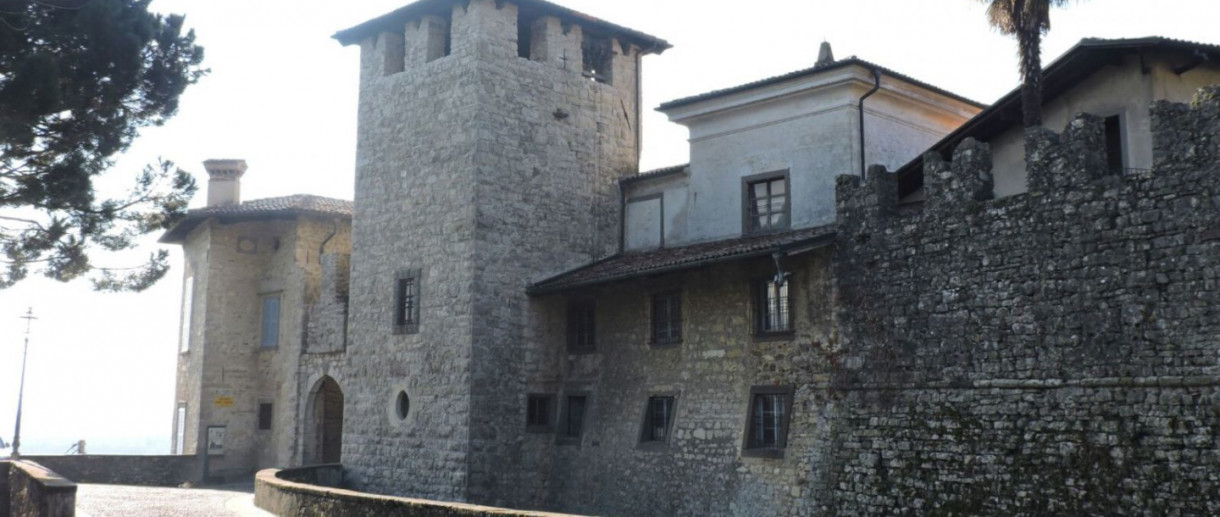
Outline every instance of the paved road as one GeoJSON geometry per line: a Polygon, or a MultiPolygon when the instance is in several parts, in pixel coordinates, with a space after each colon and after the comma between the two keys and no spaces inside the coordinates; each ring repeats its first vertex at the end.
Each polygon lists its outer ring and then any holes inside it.
{"type": "Polygon", "coordinates": [[[264,517],[273,515],[254,507],[253,502],[253,490],[251,485],[215,487],[204,489],[189,489],[87,484],[79,484],[76,497],[76,516],[81,517],[219,517],[223,516],[264,517]]]}

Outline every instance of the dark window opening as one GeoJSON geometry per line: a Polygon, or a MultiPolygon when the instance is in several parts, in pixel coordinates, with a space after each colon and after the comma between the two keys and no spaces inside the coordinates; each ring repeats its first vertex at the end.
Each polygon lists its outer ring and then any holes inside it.
{"type": "Polygon", "coordinates": [[[660,345],[677,343],[681,341],[682,337],[681,292],[675,291],[654,295],[652,301],[652,339],[654,344],[660,345]]]}
{"type": "Polygon", "coordinates": [[[612,82],[613,49],[610,39],[591,36],[586,34],[582,43],[583,75],[597,82],[608,84],[612,82]]]}
{"type": "Polygon", "coordinates": [[[405,420],[409,414],[410,408],[410,400],[405,391],[400,391],[397,396],[395,402],[395,414],[399,420],[405,420]]]}
{"type": "Polygon", "coordinates": [[[787,434],[791,411],[793,390],[789,387],[762,386],[752,388],[748,414],[743,454],[747,456],[783,457],[783,450],[787,444],[787,434]]]}
{"type": "Polygon", "coordinates": [[[583,425],[585,420],[587,404],[587,397],[583,395],[573,395],[566,398],[566,409],[563,424],[561,430],[562,437],[566,443],[578,443],[583,431],[583,425]]]}
{"type": "Polygon", "coordinates": [[[641,438],[641,443],[667,443],[674,415],[675,397],[671,396],[652,396],[648,400],[641,438]]]}
{"type": "Polygon", "coordinates": [[[394,334],[405,334],[418,332],[420,308],[420,270],[411,270],[409,271],[400,271],[396,274],[393,313],[394,334]]]}
{"type": "Polygon", "coordinates": [[[530,394],[527,399],[527,429],[531,431],[542,432],[550,432],[552,424],[552,407],[554,403],[554,398],[552,395],[540,394],[530,394]]]}
{"type": "Polygon", "coordinates": [[[280,305],[281,298],[280,295],[273,295],[262,297],[262,309],[261,332],[260,346],[264,348],[274,348],[278,347],[279,333],[280,305]]]}
{"type": "Polygon", "coordinates": [[[452,16],[451,12],[447,12],[443,17],[425,17],[425,23],[427,24],[426,37],[426,62],[430,62],[443,57],[450,55],[452,50],[452,36],[451,32],[452,16]]]}
{"type": "Polygon", "coordinates": [[[273,403],[259,403],[258,420],[258,430],[270,430],[272,427],[273,407],[273,403]]]}
{"type": "Polygon", "coordinates": [[[517,20],[517,32],[518,56],[527,59],[532,59],[533,33],[533,26],[536,19],[530,18],[519,12],[517,20]]]}
{"type": "Polygon", "coordinates": [[[568,351],[575,353],[585,353],[595,351],[595,306],[593,302],[583,301],[569,303],[567,311],[567,331],[568,351]]]}
{"type": "Polygon", "coordinates": [[[1114,174],[1121,174],[1125,172],[1123,157],[1121,123],[1119,115],[1104,118],[1105,145],[1107,165],[1107,172],[1114,174]]]}
{"type": "Polygon", "coordinates": [[[745,197],[746,201],[745,212],[746,221],[745,228],[746,233],[764,232],[787,229],[789,225],[788,179],[784,172],[777,176],[773,174],[766,178],[755,181],[747,181],[745,197]]]}
{"type": "Polygon", "coordinates": [[[755,285],[756,298],[755,305],[755,330],[757,334],[787,333],[793,331],[789,291],[790,281],[786,281],[781,284],[777,284],[774,279],[768,278],[757,281],[755,285]]]}

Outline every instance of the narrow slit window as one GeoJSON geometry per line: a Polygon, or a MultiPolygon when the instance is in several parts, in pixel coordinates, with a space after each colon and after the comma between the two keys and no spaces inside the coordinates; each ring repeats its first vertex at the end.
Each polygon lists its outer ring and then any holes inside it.
{"type": "Polygon", "coordinates": [[[682,339],[682,323],[681,292],[676,291],[653,295],[652,304],[652,341],[654,345],[666,345],[679,343],[682,339]]]}
{"type": "Polygon", "coordinates": [[[1111,174],[1120,175],[1126,172],[1122,144],[1121,116],[1115,115],[1104,118],[1105,145],[1107,164],[1107,171],[1111,174]]]}
{"type": "Polygon", "coordinates": [[[268,430],[272,429],[273,409],[273,403],[259,403],[258,422],[258,430],[268,430]]]}
{"type": "Polygon", "coordinates": [[[420,270],[406,270],[396,273],[394,283],[394,295],[393,318],[394,334],[408,334],[418,332],[420,315],[420,270]]]}
{"type": "Polygon", "coordinates": [[[265,296],[262,299],[262,322],[260,346],[263,348],[277,348],[279,341],[280,313],[281,298],[279,294],[275,295],[265,296]]]}

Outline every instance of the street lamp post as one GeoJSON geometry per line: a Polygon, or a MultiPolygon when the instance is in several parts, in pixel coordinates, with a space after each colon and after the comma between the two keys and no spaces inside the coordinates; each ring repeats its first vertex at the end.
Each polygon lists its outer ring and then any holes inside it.
{"type": "Polygon", "coordinates": [[[19,449],[24,385],[25,373],[30,331],[32,320],[38,319],[32,315],[32,307],[27,310],[26,316],[19,317],[26,320],[26,329],[23,349],[22,366],[19,390],[19,395],[16,416],[16,422],[13,440],[11,457],[14,459],[19,459],[20,455],[19,449]]]}

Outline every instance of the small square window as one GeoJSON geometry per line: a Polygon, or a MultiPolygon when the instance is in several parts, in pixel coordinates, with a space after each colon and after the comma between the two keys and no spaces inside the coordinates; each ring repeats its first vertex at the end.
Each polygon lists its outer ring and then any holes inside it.
{"type": "Polygon", "coordinates": [[[554,395],[544,394],[530,394],[527,398],[527,430],[530,432],[551,432],[552,428],[555,399],[554,395]]]}
{"type": "Polygon", "coordinates": [[[641,445],[654,445],[667,443],[674,418],[676,397],[668,395],[649,396],[644,418],[640,441],[641,445]]]}
{"type": "Polygon", "coordinates": [[[680,290],[657,294],[652,297],[652,344],[657,345],[667,345],[679,343],[682,339],[682,325],[681,294],[680,290]]]}
{"type": "Polygon", "coordinates": [[[259,403],[258,420],[258,430],[270,430],[272,427],[273,405],[272,403],[259,403]]]}
{"type": "Polygon", "coordinates": [[[743,189],[744,217],[743,234],[762,233],[790,228],[790,217],[788,173],[784,172],[769,173],[743,178],[743,189]]]}
{"type": "Polygon", "coordinates": [[[589,353],[595,351],[595,304],[590,301],[576,301],[568,303],[567,312],[567,348],[570,353],[589,353]]]}
{"type": "Polygon", "coordinates": [[[564,412],[559,431],[559,444],[568,445],[578,445],[581,439],[587,414],[588,403],[588,395],[582,394],[578,395],[568,395],[565,400],[564,412]]]}
{"type": "Polygon", "coordinates": [[[784,334],[793,332],[790,290],[791,281],[778,283],[772,278],[764,278],[756,281],[753,288],[755,299],[754,307],[755,317],[755,335],[784,334]]]}
{"type": "Polygon", "coordinates": [[[420,301],[420,282],[421,270],[400,270],[395,276],[394,288],[393,325],[395,334],[406,334],[417,333],[419,329],[420,301]]]}
{"type": "Polygon", "coordinates": [[[262,297],[262,312],[261,335],[260,346],[264,348],[278,348],[279,334],[280,306],[281,296],[277,294],[262,297]]]}
{"type": "Polygon", "coordinates": [[[743,455],[748,456],[782,458],[787,444],[787,433],[791,414],[793,391],[792,387],[756,386],[751,389],[743,448],[743,455]]]}

